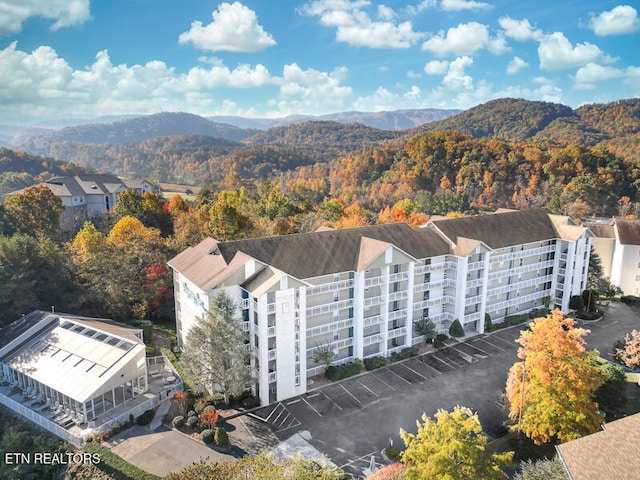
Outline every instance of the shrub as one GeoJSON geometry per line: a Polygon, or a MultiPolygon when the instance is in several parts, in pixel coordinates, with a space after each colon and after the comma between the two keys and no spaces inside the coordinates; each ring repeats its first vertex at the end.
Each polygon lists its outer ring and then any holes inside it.
{"type": "Polygon", "coordinates": [[[194,416],[190,416],[186,421],[186,425],[191,428],[196,428],[199,424],[200,422],[198,417],[194,416]]]}
{"type": "Polygon", "coordinates": [[[364,365],[367,371],[368,370],[373,370],[381,367],[386,365],[388,360],[384,357],[380,356],[375,356],[368,358],[364,359],[364,365]]]}
{"type": "Polygon", "coordinates": [[[142,329],[143,337],[143,343],[147,344],[151,343],[154,329],[154,324],[149,320],[139,320],[135,322],[135,326],[142,329]]]}
{"type": "Polygon", "coordinates": [[[352,376],[357,375],[361,370],[360,366],[354,363],[353,363],[343,365],[339,366],[329,366],[325,372],[325,376],[331,380],[340,380],[352,376]]]}
{"type": "Polygon", "coordinates": [[[259,398],[252,395],[250,396],[242,399],[241,402],[242,407],[249,409],[257,407],[260,405],[260,400],[259,398]]]}
{"type": "Polygon", "coordinates": [[[399,461],[401,456],[400,453],[399,449],[393,446],[387,446],[384,451],[386,456],[388,458],[393,461],[399,461]]]}
{"type": "Polygon", "coordinates": [[[188,417],[197,417],[197,412],[194,410],[189,410],[188,415],[188,417]]]}
{"type": "Polygon", "coordinates": [[[216,445],[221,446],[228,446],[229,444],[229,440],[228,435],[224,428],[218,426],[215,430],[214,438],[216,445]]]}
{"type": "Polygon", "coordinates": [[[415,356],[419,353],[419,346],[418,345],[406,348],[399,351],[400,352],[395,352],[391,354],[391,361],[394,362],[406,359],[415,356]]]}
{"type": "Polygon", "coordinates": [[[355,358],[353,363],[358,366],[361,372],[365,367],[363,360],[362,360],[359,358],[355,358]]]}
{"type": "Polygon", "coordinates": [[[487,332],[491,332],[493,328],[492,321],[491,317],[489,313],[485,313],[485,331],[487,332]]]}
{"type": "Polygon", "coordinates": [[[215,440],[215,433],[213,430],[209,429],[205,429],[200,433],[200,437],[203,442],[209,444],[209,443],[213,443],[215,440]]]}
{"type": "Polygon", "coordinates": [[[581,295],[578,295],[570,297],[569,306],[570,309],[579,311],[584,310],[584,306],[585,307],[583,298],[581,295]]]}
{"type": "Polygon", "coordinates": [[[449,329],[449,335],[452,337],[463,337],[465,333],[463,328],[459,320],[457,318],[451,325],[449,329]]]}
{"type": "Polygon", "coordinates": [[[137,417],[136,421],[138,425],[145,425],[149,424],[152,420],[156,412],[152,409],[149,410],[147,410],[137,417]]]}
{"type": "Polygon", "coordinates": [[[208,397],[207,398],[207,402],[212,404],[215,405],[222,402],[224,399],[224,394],[218,392],[213,394],[208,397]]]}
{"type": "Polygon", "coordinates": [[[631,295],[625,295],[621,296],[621,301],[626,304],[628,305],[635,306],[640,305],[640,297],[635,296],[631,295]]]}
{"type": "Polygon", "coordinates": [[[151,346],[147,346],[146,349],[146,355],[149,356],[153,356],[155,353],[155,348],[151,346]]]}
{"type": "Polygon", "coordinates": [[[178,429],[185,425],[185,420],[183,416],[179,415],[175,417],[174,417],[172,421],[172,425],[173,427],[178,429]]]}
{"type": "Polygon", "coordinates": [[[438,334],[435,339],[433,344],[435,348],[442,348],[446,343],[447,338],[448,340],[448,336],[444,334],[438,334]]]}

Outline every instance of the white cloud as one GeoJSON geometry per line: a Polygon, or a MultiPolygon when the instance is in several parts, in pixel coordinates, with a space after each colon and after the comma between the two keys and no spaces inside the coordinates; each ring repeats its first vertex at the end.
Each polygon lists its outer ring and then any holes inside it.
{"type": "Polygon", "coordinates": [[[469,90],[473,88],[473,78],[465,73],[465,68],[473,64],[473,59],[467,56],[461,56],[450,62],[447,73],[443,79],[442,83],[450,90],[469,90]]]}
{"type": "Polygon", "coordinates": [[[81,24],[89,19],[90,9],[89,0],[3,0],[0,4],[0,35],[9,35],[19,33],[22,28],[22,23],[30,17],[38,16],[53,21],[50,29],[54,30],[75,25],[81,24]]]}
{"type": "Polygon", "coordinates": [[[69,117],[71,111],[74,117],[93,117],[101,115],[129,113],[153,113],[159,111],[187,111],[202,115],[217,112],[244,114],[251,113],[251,109],[237,105],[244,94],[235,97],[232,90],[251,88],[271,96],[271,89],[279,97],[271,102],[276,107],[282,109],[281,113],[327,113],[347,108],[353,93],[351,87],[344,84],[349,71],[343,66],[328,72],[301,68],[296,64],[284,65],[281,75],[273,75],[262,64],[252,65],[244,64],[231,69],[219,59],[208,57],[185,73],[178,73],[174,68],[156,60],[140,65],[113,64],[107,51],[100,51],[91,65],[83,69],[74,69],[49,46],[42,46],[31,52],[20,51],[15,42],[0,51],[0,77],[7,80],[0,83],[0,102],[3,106],[0,118],[0,124],[69,117]]]}
{"type": "Polygon", "coordinates": [[[603,66],[593,63],[589,63],[577,71],[574,80],[574,87],[580,89],[595,89],[597,83],[626,76],[624,70],[608,66],[603,66]]]}
{"type": "Polygon", "coordinates": [[[432,75],[443,75],[447,73],[449,66],[449,61],[443,60],[444,61],[434,60],[426,63],[424,69],[425,73],[432,75]]]}
{"type": "Polygon", "coordinates": [[[490,38],[488,43],[487,48],[492,54],[496,55],[500,55],[507,52],[511,51],[511,47],[508,46],[505,37],[500,35],[496,37],[490,38]]]}
{"type": "Polygon", "coordinates": [[[212,13],[213,21],[205,26],[199,21],[192,22],[190,30],[179,35],[180,44],[191,43],[199,49],[210,51],[253,52],[262,50],[276,44],[272,36],[264,30],[259,23],[255,12],[239,2],[232,3],[221,3],[216,11],[212,13]]]}
{"type": "Polygon", "coordinates": [[[589,23],[590,28],[599,36],[618,35],[631,33],[640,30],[640,21],[636,9],[628,5],[617,6],[609,11],[605,11],[596,16],[592,17],[589,23]]]}
{"type": "Polygon", "coordinates": [[[464,24],[460,24],[456,27],[449,28],[446,35],[441,31],[423,43],[422,50],[426,50],[440,56],[453,55],[471,55],[488,45],[490,40],[488,31],[486,26],[476,22],[471,22],[464,24]]]}
{"type": "Polygon", "coordinates": [[[514,74],[521,70],[521,69],[525,68],[529,66],[529,64],[519,57],[518,56],[514,56],[514,57],[510,62],[507,68],[507,73],[510,74],[514,74]]]}
{"type": "Polygon", "coordinates": [[[374,48],[409,48],[425,35],[414,31],[411,22],[407,21],[397,24],[391,21],[395,14],[392,9],[382,6],[378,7],[378,14],[384,21],[373,21],[367,13],[363,11],[361,7],[369,6],[370,2],[361,0],[352,2],[345,0],[317,0],[301,7],[301,14],[320,17],[320,23],[326,26],[336,27],[336,39],[352,46],[374,48]]]}
{"type": "Polygon", "coordinates": [[[527,19],[520,20],[516,20],[509,17],[501,17],[498,21],[500,25],[505,31],[505,35],[519,41],[534,40],[539,41],[545,36],[542,31],[533,27],[527,19]]]}
{"type": "Polygon", "coordinates": [[[483,9],[487,9],[492,7],[488,3],[469,0],[442,0],[441,5],[441,9],[448,11],[472,10],[483,9]]]}
{"type": "Polygon", "coordinates": [[[606,55],[595,45],[588,42],[576,44],[574,47],[565,36],[560,32],[554,32],[553,34],[545,35],[541,41],[538,48],[538,52],[541,69],[550,70],[558,70],[583,66],[589,63],[599,60],[609,63],[615,60],[606,55]]]}
{"type": "Polygon", "coordinates": [[[433,8],[437,6],[437,0],[423,0],[416,5],[410,5],[406,7],[406,13],[413,16],[417,15],[428,9],[433,8]]]}
{"type": "Polygon", "coordinates": [[[421,76],[420,73],[416,72],[415,72],[412,70],[408,70],[406,74],[407,78],[413,79],[417,79],[422,77],[421,76]]]}
{"type": "Polygon", "coordinates": [[[379,5],[378,8],[378,17],[386,21],[391,21],[396,15],[394,10],[384,5],[379,5]]]}

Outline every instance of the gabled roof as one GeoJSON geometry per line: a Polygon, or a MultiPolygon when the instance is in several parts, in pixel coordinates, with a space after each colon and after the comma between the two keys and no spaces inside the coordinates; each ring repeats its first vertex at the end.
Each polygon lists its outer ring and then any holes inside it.
{"type": "Polygon", "coordinates": [[[640,220],[615,219],[615,228],[620,244],[625,245],[640,245],[640,220]]]}
{"type": "Polygon", "coordinates": [[[572,480],[632,479],[640,479],[640,457],[637,452],[640,444],[640,413],[628,417],[605,424],[604,430],[557,446],[556,448],[572,480]]]}
{"type": "Polygon", "coordinates": [[[596,237],[601,238],[608,238],[615,239],[615,233],[614,228],[611,224],[601,223],[590,223],[585,225],[596,237]]]}
{"type": "Polygon", "coordinates": [[[485,215],[439,220],[429,222],[457,245],[459,237],[481,241],[490,248],[496,249],[533,242],[553,239],[559,237],[549,216],[548,211],[544,209],[531,209],[533,210],[509,211],[485,215]]]}
{"type": "Polygon", "coordinates": [[[424,229],[414,230],[404,223],[364,227],[260,238],[229,242],[219,243],[218,248],[227,263],[240,251],[265,264],[270,265],[298,279],[310,278],[334,273],[358,270],[362,239],[366,238],[391,244],[415,258],[426,258],[451,253],[447,244],[437,233],[424,229]]]}

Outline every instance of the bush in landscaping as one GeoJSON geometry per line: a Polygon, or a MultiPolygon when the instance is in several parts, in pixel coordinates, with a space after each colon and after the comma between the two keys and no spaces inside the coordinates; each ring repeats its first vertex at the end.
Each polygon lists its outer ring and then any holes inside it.
{"type": "Polygon", "coordinates": [[[200,422],[198,417],[196,416],[190,416],[186,421],[186,425],[191,428],[196,428],[199,424],[200,422]]]}
{"type": "Polygon", "coordinates": [[[172,425],[173,427],[178,429],[185,425],[185,419],[183,416],[179,415],[175,417],[174,417],[172,421],[172,425]]]}
{"type": "Polygon", "coordinates": [[[249,409],[254,408],[260,406],[260,400],[259,398],[252,395],[251,396],[244,398],[241,400],[241,404],[245,409],[249,409]]]}
{"type": "Polygon", "coordinates": [[[147,410],[136,419],[137,424],[140,425],[145,425],[149,424],[152,420],[156,412],[152,409],[149,410],[147,410]]]}
{"type": "Polygon", "coordinates": [[[142,329],[143,339],[144,344],[149,344],[152,342],[152,338],[154,329],[154,325],[151,321],[147,320],[139,320],[135,322],[135,326],[142,329]]]}
{"type": "Polygon", "coordinates": [[[359,365],[354,363],[337,366],[329,366],[325,372],[325,376],[331,380],[340,380],[360,373],[361,369],[359,365]]]}
{"type": "Polygon", "coordinates": [[[397,352],[392,353],[390,358],[392,362],[394,362],[407,359],[411,357],[416,356],[419,352],[419,346],[418,345],[406,348],[405,348],[397,352]]]}
{"type": "Polygon", "coordinates": [[[401,456],[400,453],[399,449],[393,446],[387,446],[384,451],[387,458],[388,458],[393,461],[399,461],[401,456]]]}
{"type": "Polygon", "coordinates": [[[153,356],[155,353],[155,348],[150,346],[147,346],[146,349],[146,355],[149,356],[153,356]]]}
{"type": "Polygon", "coordinates": [[[585,306],[583,297],[580,295],[576,295],[571,297],[570,296],[569,309],[579,311],[584,310],[585,306]]]}
{"type": "Polygon", "coordinates": [[[640,297],[635,296],[631,295],[624,295],[622,296],[621,297],[621,301],[627,305],[636,306],[640,305],[640,297]]]}
{"type": "Polygon", "coordinates": [[[189,410],[188,415],[188,417],[197,417],[197,412],[194,410],[189,410]]]}
{"type": "Polygon", "coordinates": [[[203,442],[209,444],[209,443],[213,443],[215,440],[215,434],[214,430],[210,429],[205,429],[200,433],[200,437],[203,442]]]}
{"type": "Polygon", "coordinates": [[[447,338],[448,340],[448,336],[444,334],[438,334],[435,339],[433,345],[436,348],[442,348],[446,343],[447,338]]]}
{"type": "Polygon", "coordinates": [[[491,317],[489,313],[485,313],[485,331],[487,332],[491,332],[493,329],[492,321],[491,317]]]}
{"type": "Polygon", "coordinates": [[[225,429],[221,427],[217,427],[215,430],[214,438],[216,445],[221,446],[228,446],[229,444],[229,440],[228,435],[225,429]]]}
{"type": "Polygon", "coordinates": [[[464,336],[464,330],[459,320],[457,318],[451,325],[449,329],[449,336],[458,338],[464,336]]]}
{"type": "Polygon", "coordinates": [[[368,370],[373,370],[381,367],[386,365],[388,360],[384,357],[380,356],[375,356],[368,358],[364,359],[364,365],[367,371],[368,370]]]}
{"type": "Polygon", "coordinates": [[[530,319],[528,313],[524,313],[526,314],[522,314],[510,316],[505,317],[504,321],[503,323],[504,327],[512,326],[520,324],[530,319]]]}
{"type": "Polygon", "coordinates": [[[207,397],[207,402],[215,406],[219,403],[223,402],[224,398],[224,394],[218,392],[211,395],[207,397]]]}

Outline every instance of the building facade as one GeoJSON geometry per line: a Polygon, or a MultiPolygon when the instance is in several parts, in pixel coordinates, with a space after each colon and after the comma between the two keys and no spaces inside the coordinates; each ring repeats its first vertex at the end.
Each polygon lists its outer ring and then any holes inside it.
{"type": "MultiPolygon", "coordinates": [[[[145,180],[134,179],[130,180],[122,180],[112,175],[106,174],[89,174],[66,177],[54,177],[39,185],[48,187],[53,194],[61,199],[64,209],[59,221],[62,231],[73,232],[79,230],[86,221],[108,212],[114,207],[119,194],[130,188],[135,189],[139,194],[152,191],[152,185],[145,180]]],[[[8,194],[12,195],[23,192],[24,189],[8,194]]]]}
{"type": "Polygon", "coordinates": [[[439,332],[446,333],[453,322],[458,319],[468,334],[483,333],[487,313],[495,324],[508,316],[545,306],[567,309],[570,297],[585,289],[591,237],[589,230],[576,225],[567,217],[551,215],[546,210],[500,211],[490,215],[451,219],[432,220],[420,229],[412,229],[405,224],[393,224],[228,242],[207,239],[195,247],[189,248],[170,261],[174,277],[178,342],[181,349],[188,348],[186,339],[190,329],[198,319],[205,318],[212,298],[222,289],[236,301],[258,395],[264,405],[305,393],[310,378],[323,373],[324,367],[313,360],[318,352],[328,349],[334,353],[333,364],[337,365],[377,355],[387,356],[423,341],[414,331],[414,322],[427,317],[434,322],[439,332]]]}
{"type": "Polygon", "coordinates": [[[617,218],[606,224],[589,224],[588,226],[595,235],[593,239],[593,246],[601,261],[604,276],[614,285],[619,287],[627,295],[640,295],[640,220],[629,220],[617,218]]]}

